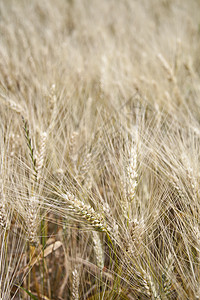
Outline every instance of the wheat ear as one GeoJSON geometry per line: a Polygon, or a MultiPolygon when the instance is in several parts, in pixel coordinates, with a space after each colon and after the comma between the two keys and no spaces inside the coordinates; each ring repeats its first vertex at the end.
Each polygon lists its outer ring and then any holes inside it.
{"type": "Polygon", "coordinates": [[[62,194],[62,199],[63,197],[66,201],[68,205],[68,209],[74,212],[85,220],[91,225],[95,228],[95,230],[104,232],[108,233],[108,227],[105,223],[103,219],[100,215],[101,214],[96,213],[92,207],[88,204],[87,205],[82,201],[81,201],[76,197],[69,192],[62,194]]]}
{"type": "Polygon", "coordinates": [[[75,300],[79,300],[79,274],[76,268],[72,271],[73,282],[72,280],[72,299],[75,300]]]}
{"type": "Polygon", "coordinates": [[[96,256],[97,264],[97,265],[102,272],[104,265],[104,254],[102,245],[99,235],[95,230],[92,235],[93,235],[94,251],[96,256]]]}

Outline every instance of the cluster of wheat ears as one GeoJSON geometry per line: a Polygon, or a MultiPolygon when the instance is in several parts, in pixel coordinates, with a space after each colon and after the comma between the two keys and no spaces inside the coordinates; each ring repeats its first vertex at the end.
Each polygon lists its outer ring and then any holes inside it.
{"type": "Polygon", "coordinates": [[[0,299],[43,299],[48,300],[111,299],[199,299],[200,295],[200,58],[200,2],[196,0],[133,0],[0,0],[0,7],[0,299]]]}

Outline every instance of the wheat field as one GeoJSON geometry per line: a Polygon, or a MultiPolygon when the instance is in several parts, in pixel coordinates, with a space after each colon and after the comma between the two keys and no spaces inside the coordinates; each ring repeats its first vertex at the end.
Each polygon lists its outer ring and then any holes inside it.
{"type": "Polygon", "coordinates": [[[200,298],[200,76],[200,0],[18,0],[0,0],[0,299],[82,300],[186,299],[191,300],[200,298]]]}

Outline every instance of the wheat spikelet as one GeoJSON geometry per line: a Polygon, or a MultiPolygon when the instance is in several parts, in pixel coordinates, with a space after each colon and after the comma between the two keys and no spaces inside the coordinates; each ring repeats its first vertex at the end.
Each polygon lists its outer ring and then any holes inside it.
{"type": "Polygon", "coordinates": [[[105,217],[109,220],[110,220],[110,222],[108,226],[108,229],[111,234],[112,232],[112,238],[116,241],[120,240],[119,233],[119,227],[114,217],[111,220],[112,213],[111,209],[108,203],[104,202],[106,203],[103,203],[103,209],[105,217]]]}
{"type": "Polygon", "coordinates": [[[84,179],[84,186],[87,190],[91,190],[93,183],[92,176],[89,172],[86,177],[84,179]]]}
{"type": "Polygon", "coordinates": [[[86,177],[89,170],[90,165],[91,163],[92,155],[89,151],[84,157],[83,161],[80,167],[80,173],[82,177],[83,175],[83,178],[86,177]]]}
{"type": "Polygon", "coordinates": [[[168,80],[173,82],[176,86],[177,82],[177,81],[172,68],[170,66],[166,59],[165,59],[161,53],[160,52],[157,56],[161,63],[164,69],[168,75],[168,80]]]}
{"type": "Polygon", "coordinates": [[[141,254],[140,249],[143,243],[143,237],[145,230],[145,222],[143,218],[142,217],[139,219],[136,218],[130,221],[129,225],[131,229],[130,230],[130,235],[127,240],[126,243],[127,252],[132,256],[136,256],[139,252],[141,254]]]}
{"type": "Polygon", "coordinates": [[[77,300],[81,299],[79,297],[79,274],[76,268],[72,271],[72,298],[73,300],[77,300]]]}
{"type": "Polygon", "coordinates": [[[62,198],[63,198],[67,201],[68,205],[68,209],[80,216],[84,219],[88,221],[88,223],[92,225],[95,229],[104,232],[108,232],[108,228],[103,219],[99,214],[95,212],[93,208],[88,204],[87,205],[82,201],[78,200],[75,196],[68,192],[66,194],[62,194],[62,198]]]}
{"type": "Polygon", "coordinates": [[[104,255],[101,241],[98,233],[94,231],[92,234],[93,235],[94,251],[96,256],[97,264],[97,265],[101,271],[102,271],[102,270],[104,266],[104,255]]]}
{"type": "Polygon", "coordinates": [[[152,280],[152,276],[149,273],[144,270],[142,270],[143,276],[143,281],[144,287],[146,291],[147,295],[151,296],[153,300],[154,299],[159,299],[161,300],[161,298],[158,291],[157,292],[157,288],[153,279],[152,280]]]}
{"type": "Polygon", "coordinates": [[[26,115],[26,113],[21,105],[15,102],[15,101],[8,97],[1,94],[0,93],[0,98],[4,100],[4,104],[5,104],[11,109],[17,113],[21,115],[27,116],[26,115]]]}
{"type": "Polygon", "coordinates": [[[38,204],[37,200],[35,196],[31,196],[33,197],[30,197],[28,202],[27,205],[27,224],[28,234],[28,238],[31,244],[36,245],[38,244],[37,230],[38,228],[38,204]]]}
{"type": "Polygon", "coordinates": [[[172,275],[174,268],[174,260],[172,255],[170,251],[169,253],[166,260],[164,268],[164,274],[162,276],[162,281],[164,294],[167,300],[168,295],[169,297],[171,292],[170,290],[171,288],[172,275]]]}
{"type": "Polygon", "coordinates": [[[138,184],[138,179],[137,181],[138,176],[137,167],[138,162],[137,147],[137,142],[134,146],[132,143],[128,152],[128,156],[127,165],[124,171],[124,179],[122,179],[123,196],[123,200],[121,201],[123,214],[126,220],[131,222],[133,213],[132,208],[133,203],[136,208],[136,201],[135,203],[136,197],[136,191],[138,184]]]}
{"type": "Polygon", "coordinates": [[[72,165],[75,170],[76,170],[77,166],[76,167],[77,161],[77,156],[78,158],[76,150],[77,143],[78,133],[77,131],[73,131],[69,140],[69,155],[72,162],[72,165]]]}
{"type": "Polygon", "coordinates": [[[108,64],[108,60],[106,55],[103,55],[101,59],[101,66],[100,85],[102,92],[105,92],[107,87],[108,78],[107,77],[108,64]]]}
{"type": "Polygon", "coordinates": [[[172,68],[171,68],[169,64],[160,52],[157,56],[161,63],[164,69],[168,75],[168,80],[172,82],[174,86],[174,94],[179,102],[179,103],[183,102],[182,96],[181,95],[180,90],[177,83],[177,79],[172,68]]]}
{"type": "Polygon", "coordinates": [[[61,168],[60,168],[56,170],[55,173],[58,180],[58,183],[60,187],[62,186],[64,178],[64,173],[65,173],[63,169],[61,168]]]}
{"type": "Polygon", "coordinates": [[[6,208],[6,201],[3,190],[3,182],[1,178],[0,180],[0,225],[3,230],[4,228],[4,230],[9,228],[9,218],[6,208]]]}
{"type": "Polygon", "coordinates": [[[40,150],[36,158],[36,165],[37,175],[37,179],[40,180],[41,175],[41,171],[43,167],[44,163],[44,160],[46,149],[47,133],[45,132],[44,131],[41,135],[41,141],[40,150]]]}
{"type": "MultiPolygon", "coordinates": [[[[14,285],[19,283],[19,278],[17,277],[17,273],[22,266],[23,262],[23,256],[25,245],[25,240],[22,231],[24,230],[20,227],[19,230],[15,232],[8,230],[1,232],[0,239],[0,298],[7,300],[13,299],[19,288],[17,287],[13,293],[13,290],[14,285]]],[[[10,212],[10,217],[12,220],[12,229],[16,224],[17,226],[16,219],[12,219],[12,215],[13,211],[10,212]]]]}
{"type": "Polygon", "coordinates": [[[138,184],[137,179],[138,175],[137,170],[137,150],[136,146],[131,146],[131,148],[129,154],[129,159],[127,169],[127,184],[128,194],[128,198],[130,202],[134,201],[135,197],[136,188],[138,184]]]}
{"type": "Polygon", "coordinates": [[[37,177],[36,160],[34,149],[32,141],[30,134],[28,123],[24,118],[22,115],[22,119],[24,126],[25,138],[26,138],[28,149],[29,147],[29,152],[30,152],[29,154],[31,159],[33,170],[34,171],[32,175],[33,175],[33,179],[35,177],[37,177]]]}
{"type": "Polygon", "coordinates": [[[13,133],[11,134],[10,134],[9,138],[11,142],[11,150],[10,154],[13,158],[16,154],[16,151],[20,144],[20,135],[18,134],[13,133]]]}
{"type": "Polygon", "coordinates": [[[58,110],[57,103],[56,86],[57,85],[53,84],[52,85],[50,89],[50,96],[49,94],[50,100],[50,121],[48,130],[49,134],[53,129],[55,125],[56,121],[57,114],[58,110]]]}

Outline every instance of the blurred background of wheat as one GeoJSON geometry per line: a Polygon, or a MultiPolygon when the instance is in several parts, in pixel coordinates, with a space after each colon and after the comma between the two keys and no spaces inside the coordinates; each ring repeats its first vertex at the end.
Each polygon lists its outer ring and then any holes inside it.
{"type": "Polygon", "coordinates": [[[200,2],[196,0],[101,0],[31,0],[1,0],[0,5],[0,234],[0,300],[17,299],[86,299],[199,299],[200,293],[200,123],[200,2]]]}

